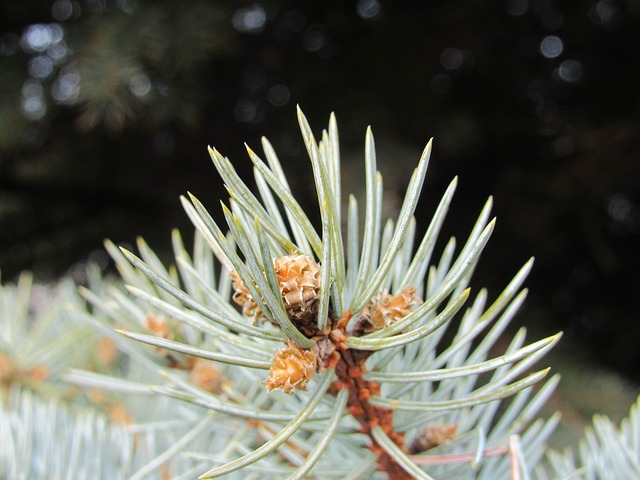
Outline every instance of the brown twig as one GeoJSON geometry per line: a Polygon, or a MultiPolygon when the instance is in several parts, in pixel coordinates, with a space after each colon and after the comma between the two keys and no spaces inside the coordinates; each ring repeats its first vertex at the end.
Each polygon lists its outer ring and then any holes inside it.
{"type": "MultiPolygon", "coordinates": [[[[392,421],[394,416],[392,410],[375,406],[370,403],[371,396],[380,394],[380,388],[377,383],[365,380],[363,376],[365,370],[364,363],[371,353],[351,349],[345,343],[347,338],[342,329],[336,329],[331,332],[330,337],[336,348],[332,361],[338,380],[334,383],[332,389],[334,394],[341,390],[349,391],[348,412],[360,423],[360,432],[367,435],[371,441],[370,450],[377,455],[378,469],[387,473],[389,480],[408,480],[412,478],[383,448],[378,445],[372,434],[372,427],[379,426],[400,448],[404,448],[404,435],[393,431],[392,421]]],[[[342,326],[346,322],[339,322],[338,325],[342,326]]]]}

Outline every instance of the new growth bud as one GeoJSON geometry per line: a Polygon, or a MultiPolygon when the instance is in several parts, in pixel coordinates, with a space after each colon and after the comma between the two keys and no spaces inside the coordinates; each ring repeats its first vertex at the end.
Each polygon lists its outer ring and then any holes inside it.
{"type": "Polygon", "coordinates": [[[285,340],[286,346],[277,350],[272,359],[272,366],[269,373],[269,378],[263,382],[269,392],[279,389],[288,394],[291,394],[293,389],[302,390],[306,390],[306,386],[308,381],[312,380],[317,367],[317,355],[315,351],[304,349],[292,340],[285,340]]]}

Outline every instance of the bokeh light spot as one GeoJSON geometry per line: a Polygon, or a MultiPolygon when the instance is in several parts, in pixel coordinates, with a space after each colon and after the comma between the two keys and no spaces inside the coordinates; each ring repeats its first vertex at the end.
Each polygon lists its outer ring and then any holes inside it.
{"type": "Polygon", "coordinates": [[[460,49],[454,48],[447,48],[442,51],[440,58],[440,61],[443,67],[448,70],[455,70],[461,67],[463,63],[464,59],[463,53],[460,49]]]}
{"type": "Polygon", "coordinates": [[[137,2],[134,0],[118,0],[117,4],[119,9],[125,13],[127,14],[131,14],[135,12],[137,8],[137,2]]]}
{"type": "Polygon", "coordinates": [[[30,120],[40,120],[46,113],[47,109],[43,93],[43,89],[42,85],[39,81],[31,79],[26,81],[23,85],[22,90],[22,94],[21,109],[26,118],[30,120]]]}
{"type": "Polygon", "coordinates": [[[358,0],[356,7],[357,14],[364,19],[369,20],[373,19],[379,15],[381,10],[381,4],[376,0],[358,0]]]}
{"type": "Polygon", "coordinates": [[[247,8],[241,8],[235,11],[232,16],[232,23],[235,29],[240,32],[254,34],[262,31],[266,23],[267,17],[264,9],[260,4],[255,4],[247,8]]]}
{"type": "Polygon", "coordinates": [[[150,92],[151,88],[151,82],[149,78],[145,73],[139,73],[132,76],[129,81],[129,88],[132,93],[138,97],[144,97],[150,92]]]}
{"type": "Polygon", "coordinates": [[[560,113],[560,109],[558,103],[552,100],[547,100],[543,102],[541,101],[537,106],[537,114],[539,119],[547,122],[551,122],[557,119],[560,113]]]}
{"type": "Polygon", "coordinates": [[[23,97],[27,98],[40,97],[43,95],[43,89],[42,85],[39,81],[35,80],[27,80],[23,85],[22,89],[22,93],[23,97]]]}
{"type": "Polygon", "coordinates": [[[51,33],[51,42],[52,44],[56,44],[64,39],[64,29],[61,24],[55,23],[51,23],[53,24],[48,25],[50,33],[51,33]]]}
{"type": "Polygon", "coordinates": [[[526,13],[528,9],[529,5],[528,0],[508,0],[506,6],[506,10],[509,15],[514,16],[520,16],[526,13]]]}
{"type": "Polygon", "coordinates": [[[607,207],[607,211],[610,217],[616,221],[624,223],[629,217],[633,209],[632,204],[627,198],[621,195],[615,195],[610,198],[607,207]]]}
{"type": "Polygon", "coordinates": [[[55,102],[63,104],[72,102],[77,98],[80,88],[79,89],[80,75],[78,70],[73,67],[66,67],[54,82],[51,88],[51,94],[55,102]]]}
{"type": "Polygon", "coordinates": [[[55,64],[59,64],[66,59],[69,51],[64,41],[51,46],[47,51],[47,54],[55,64]]]}
{"type": "Polygon", "coordinates": [[[314,26],[310,26],[306,31],[304,36],[303,45],[306,50],[312,52],[316,52],[321,50],[324,45],[325,40],[324,35],[320,30],[320,29],[314,26]]]}
{"type": "Polygon", "coordinates": [[[39,120],[43,118],[46,113],[46,105],[41,97],[34,97],[32,98],[23,98],[21,105],[22,110],[26,118],[30,120],[39,120]]]}
{"type": "Polygon", "coordinates": [[[28,71],[31,76],[35,78],[41,79],[45,79],[51,75],[53,71],[54,64],[50,57],[46,55],[39,55],[32,58],[29,62],[28,67],[28,71]]]}
{"type": "Polygon", "coordinates": [[[284,85],[280,84],[275,84],[269,88],[268,95],[268,101],[273,105],[277,107],[281,107],[288,103],[290,99],[290,93],[289,88],[284,85]]]}
{"type": "MultiPolygon", "coordinates": [[[[69,19],[73,16],[74,12],[74,3],[69,0],[56,0],[52,6],[51,12],[53,17],[56,21],[64,21],[69,19]]],[[[75,7],[79,10],[79,4],[75,7]]]]}
{"type": "Polygon", "coordinates": [[[540,51],[544,57],[549,58],[556,58],[562,54],[564,47],[562,40],[558,36],[551,35],[544,38],[540,44],[540,51]]]}
{"type": "Polygon", "coordinates": [[[573,83],[581,80],[583,75],[583,71],[582,66],[579,61],[573,60],[564,60],[558,69],[558,74],[561,79],[567,82],[573,83]]]}
{"type": "Polygon", "coordinates": [[[615,28],[620,22],[622,15],[617,5],[615,5],[611,0],[602,0],[591,6],[588,13],[590,20],[597,25],[602,25],[609,28],[615,28]]]}
{"type": "Polygon", "coordinates": [[[34,24],[27,27],[24,32],[22,38],[22,45],[25,50],[39,52],[45,51],[52,43],[52,32],[50,26],[43,24],[34,24]]]}
{"type": "Polygon", "coordinates": [[[251,122],[256,118],[258,107],[257,103],[253,101],[247,100],[241,100],[236,103],[233,113],[237,121],[244,122],[251,122]]]}

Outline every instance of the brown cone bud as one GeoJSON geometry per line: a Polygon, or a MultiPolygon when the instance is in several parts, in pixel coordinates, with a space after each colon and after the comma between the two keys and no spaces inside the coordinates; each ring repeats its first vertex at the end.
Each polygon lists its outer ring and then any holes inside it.
{"type": "Polygon", "coordinates": [[[364,335],[391,325],[411,312],[413,306],[422,303],[422,299],[415,295],[415,287],[407,287],[397,295],[391,295],[384,291],[379,293],[376,297],[372,298],[359,314],[359,318],[354,327],[349,329],[352,335],[364,335]]]}
{"type": "Polygon", "coordinates": [[[264,318],[264,314],[255,301],[249,292],[249,291],[239,275],[234,270],[229,274],[232,279],[234,292],[232,298],[238,305],[242,307],[242,311],[245,316],[252,318],[255,323],[259,318],[264,318]]]}
{"type": "Polygon", "coordinates": [[[319,266],[311,257],[297,254],[287,256],[278,258],[274,261],[274,266],[280,289],[285,306],[290,316],[298,318],[302,316],[314,306],[318,298],[318,294],[320,287],[321,272],[319,266]]]}
{"type": "Polygon", "coordinates": [[[447,443],[455,438],[458,426],[457,422],[452,424],[444,425],[433,425],[422,430],[409,446],[409,453],[414,454],[428,450],[447,443]]]}
{"type": "Polygon", "coordinates": [[[197,359],[194,364],[188,376],[188,381],[193,384],[204,390],[217,394],[222,393],[222,386],[224,381],[224,377],[221,371],[213,362],[202,359],[197,359]]]}
{"type": "Polygon", "coordinates": [[[147,329],[153,334],[158,337],[170,340],[174,340],[174,335],[166,319],[162,316],[158,315],[149,314],[144,318],[143,326],[147,329]]]}
{"type": "Polygon", "coordinates": [[[317,367],[317,355],[315,351],[304,349],[292,340],[285,340],[286,346],[277,350],[272,359],[272,366],[269,373],[269,378],[263,382],[269,393],[273,390],[280,389],[287,394],[291,394],[293,389],[302,390],[306,390],[306,386],[308,381],[312,380],[317,367]]]}
{"type": "MultiPolygon", "coordinates": [[[[312,335],[316,332],[313,327],[316,323],[317,305],[321,279],[321,273],[320,266],[310,257],[298,253],[274,259],[274,268],[281,296],[289,318],[306,334],[312,335]]],[[[260,308],[262,301],[258,302],[252,297],[239,275],[235,272],[230,272],[234,289],[233,300],[242,307],[243,314],[256,320],[266,317],[260,308]]]]}

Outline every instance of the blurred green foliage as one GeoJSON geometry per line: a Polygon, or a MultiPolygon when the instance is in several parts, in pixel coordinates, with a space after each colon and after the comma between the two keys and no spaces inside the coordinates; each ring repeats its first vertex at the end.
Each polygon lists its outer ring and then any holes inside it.
{"type": "Polygon", "coordinates": [[[75,125],[80,132],[86,132],[101,124],[112,133],[120,132],[124,127],[142,123],[151,126],[173,122],[194,127],[201,112],[197,102],[205,96],[203,81],[197,80],[200,68],[213,59],[231,53],[233,38],[226,7],[204,2],[118,3],[95,2],[84,5],[66,0],[52,2],[52,17],[49,23],[24,24],[22,33],[8,31],[3,37],[3,57],[2,70],[7,94],[2,97],[2,112],[13,112],[14,117],[3,115],[0,143],[3,150],[19,147],[30,124],[16,119],[18,111],[28,120],[49,124],[61,121],[66,109],[71,109],[75,115],[75,125]]]}

